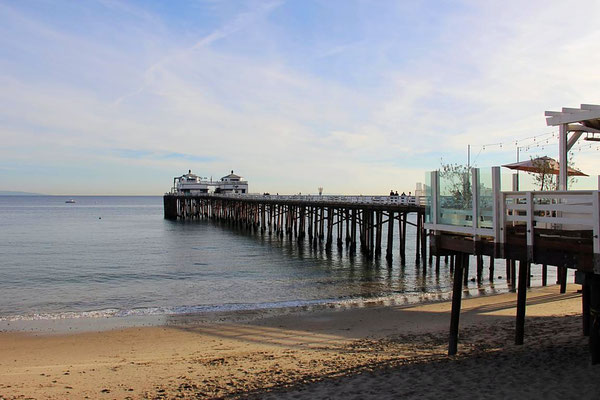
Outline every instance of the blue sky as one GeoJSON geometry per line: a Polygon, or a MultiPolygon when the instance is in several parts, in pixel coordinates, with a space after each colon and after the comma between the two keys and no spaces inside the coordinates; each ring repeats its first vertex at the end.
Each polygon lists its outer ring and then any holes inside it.
{"type": "MultiPolygon", "coordinates": [[[[424,181],[424,173],[446,162],[466,163],[469,143],[478,166],[485,167],[515,161],[515,141],[525,148],[534,141],[525,138],[555,131],[545,125],[544,111],[600,102],[597,45],[600,33],[587,18],[600,12],[600,3],[580,1],[576,8],[559,1],[353,1],[349,0],[275,1],[6,1],[0,0],[0,189],[61,194],[160,194],[168,189],[173,177],[191,169],[203,176],[219,177],[233,170],[249,179],[252,192],[311,193],[324,186],[326,193],[371,194],[414,190],[415,182],[424,181]],[[501,148],[483,144],[504,143],[501,148]]],[[[599,174],[596,146],[577,148],[576,165],[590,174],[599,174]]],[[[535,155],[557,156],[557,145],[523,150],[522,159],[535,155]]]]}

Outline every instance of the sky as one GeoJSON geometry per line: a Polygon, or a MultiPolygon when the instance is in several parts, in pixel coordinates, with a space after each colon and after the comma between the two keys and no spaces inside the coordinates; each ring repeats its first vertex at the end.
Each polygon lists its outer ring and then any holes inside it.
{"type": "MultiPolygon", "coordinates": [[[[201,176],[220,178],[232,170],[249,180],[249,192],[314,193],[322,186],[324,194],[386,194],[391,190],[414,191],[415,183],[425,181],[425,173],[447,163],[467,164],[469,144],[472,164],[482,168],[516,161],[518,146],[520,160],[543,155],[558,157],[557,128],[546,126],[544,111],[600,103],[599,53],[600,31],[588,17],[600,14],[600,1],[579,1],[576,7],[564,1],[489,1],[241,0],[119,1],[115,0],[53,1],[0,1],[0,190],[63,194],[161,194],[169,190],[174,177],[191,170],[201,176]]],[[[600,174],[598,146],[580,140],[573,153],[576,167],[592,175],[600,174]]],[[[595,185],[594,177],[579,183],[595,185]]]]}

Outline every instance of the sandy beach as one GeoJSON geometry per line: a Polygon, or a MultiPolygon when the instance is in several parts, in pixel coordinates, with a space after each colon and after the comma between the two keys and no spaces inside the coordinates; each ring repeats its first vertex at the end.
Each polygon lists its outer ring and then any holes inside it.
{"type": "Polygon", "coordinates": [[[570,285],[566,294],[559,294],[557,286],[533,289],[528,292],[525,346],[513,345],[516,294],[512,293],[463,299],[459,349],[459,356],[446,356],[450,302],[441,302],[408,306],[377,306],[337,310],[295,311],[281,315],[257,312],[249,318],[219,322],[186,317],[172,318],[166,325],[70,334],[0,332],[0,398],[51,398],[55,399],[104,398],[108,399],[167,398],[432,398],[596,398],[600,390],[600,366],[590,366],[586,339],[581,332],[581,298],[576,285],[570,285]]]}

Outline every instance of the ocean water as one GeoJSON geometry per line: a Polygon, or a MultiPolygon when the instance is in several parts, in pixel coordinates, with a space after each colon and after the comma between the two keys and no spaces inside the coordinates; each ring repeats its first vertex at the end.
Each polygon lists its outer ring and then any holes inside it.
{"type": "MultiPolygon", "coordinates": [[[[256,233],[209,220],[191,221],[170,221],[163,219],[162,197],[130,197],[86,196],[74,197],[76,204],[64,203],[70,197],[54,196],[0,196],[0,321],[164,315],[219,311],[270,308],[317,304],[359,304],[371,301],[403,303],[448,297],[451,289],[451,279],[444,261],[438,274],[430,265],[426,270],[414,262],[414,229],[409,228],[407,240],[407,264],[401,266],[395,237],[394,261],[389,266],[385,260],[369,261],[360,256],[350,257],[346,249],[327,251],[297,244],[295,240],[256,233]]],[[[504,279],[496,279],[492,285],[485,279],[483,284],[470,283],[468,295],[508,290],[504,279]]],[[[504,263],[500,259],[496,264],[496,275],[504,275],[504,263]]],[[[539,272],[534,269],[534,285],[539,283],[539,272]]],[[[554,278],[551,268],[549,282],[554,278]]]]}

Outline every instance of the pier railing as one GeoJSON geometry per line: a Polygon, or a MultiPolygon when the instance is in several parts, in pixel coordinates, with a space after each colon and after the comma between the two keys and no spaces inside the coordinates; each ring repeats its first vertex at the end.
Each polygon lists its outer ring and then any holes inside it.
{"type": "Polygon", "coordinates": [[[428,198],[424,196],[375,196],[361,195],[357,196],[339,195],[295,195],[247,194],[225,193],[191,193],[170,193],[164,194],[169,195],[207,197],[213,197],[237,199],[270,200],[297,202],[298,201],[332,203],[378,204],[425,206],[428,198]]]}
{"type": "Polygon", "coordinates": [[[500,187],[500,167],[493,167],[488,186],[482,182],[480,171],[474,168],[467,177],[461,177],[462,181],[450,191],[437,170],[431,173],[425,228],[435,233],[443,233],[471,235],[475,241],[484,238],[488,241],[500,244],[507,244],[509,232],[519,232],[524,235],[526,246],[531,249],[535,244],[536,237],[554,235],[567,235],[571,232],[579,232],[587,241],[591,238],[595,260],[595,267],[600,273],[600,190],[541,191],[513,191],[501,192],[500,187]]]}

